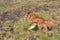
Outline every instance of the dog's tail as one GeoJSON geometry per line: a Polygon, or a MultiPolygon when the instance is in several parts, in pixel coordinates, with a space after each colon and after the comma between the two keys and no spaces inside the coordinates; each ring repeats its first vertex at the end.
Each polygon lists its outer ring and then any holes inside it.
{"type": "Polygon", "coordinates": [[[53,26],[55,24],[55,20],[51,19],[53,20],[45,21],[46,25],[51,26],[53,26]]]}

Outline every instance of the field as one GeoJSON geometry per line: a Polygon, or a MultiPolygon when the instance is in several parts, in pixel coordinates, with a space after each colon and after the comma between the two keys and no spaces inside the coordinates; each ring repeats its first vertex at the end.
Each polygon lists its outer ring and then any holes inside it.
{"type": "MultiPolygon", "coordinates": [[[[4,1],[1,0],[0,3],[0,40],[60,40],[60,0],[9,0],[11,1],[7,0],[2,0],[4,1]],[[53,27],[52,25],[53,29],[51,32],[53,33],[50,37],[48,32],[47,34],[45,30],[44,32],[44,30],[40,32],[41,31],[36,31],[30,30],[30,31],[25,29],[29,23],[24,16],[26,12],[27,13],[28,12],[31,12],[36,14],[36,15],[40,16],[40,13],[42,13],[46,14],[45,18],[48,19],[52,19],[52,17],[55,21],[56,19],[56,22],[54,26],[53,27]]],[[[50,31],[49,30],[49,32],[50,32],[50,31]]]]}

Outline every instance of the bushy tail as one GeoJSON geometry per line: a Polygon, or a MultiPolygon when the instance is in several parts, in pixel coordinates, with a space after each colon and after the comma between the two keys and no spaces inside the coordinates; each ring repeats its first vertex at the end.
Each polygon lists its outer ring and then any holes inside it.
{"type": "Polygon", "coordinates": [[[53,20],[46,21],[45,23],[47,24],[45,25],[52,26],[55,24],[55,20],[51,19],[53,20]]]}

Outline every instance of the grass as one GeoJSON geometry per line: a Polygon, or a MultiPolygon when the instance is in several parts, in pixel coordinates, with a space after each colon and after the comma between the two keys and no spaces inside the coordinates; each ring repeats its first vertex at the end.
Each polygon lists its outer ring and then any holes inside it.
{"type": "Polygon", "coordinates": [[[49,16],[45,13],[36,13],[37,16],[47,19],[46,18],[49,16]]]}
{"type": "MultiPolygon", "coordinates": [[[[56,30],[53,30],[53,33],[54,33],[53,37],[49,37],[47,35],[45,32],[41,32],[39,31],[39,32],[35,32],[35,31],[25,31],[24,28],[28,24],[28,21],[23,17],[21,19],[14,23],[14,32],[15,32],[14,36],[15,37],[14,40],[21,40],[23,39],[27,36],[29,37],[30,35],[33,35],[34,37],[36,37],[37,40],[60,40],[60,34],[57,33],[56,30]],[[36,36],[39,36],[39,37],[36,37],[36,36]]],[[[6,11],[10,11],[10,10],[17,10],[17,9],[21,9],[23,5],[25,9],[25,5],[31,5],[32,4],[33,6],[30,7],[35,7],[35,6],[38,7],[40,5],[40,6],[47,5],[50,6],[50,5],[56,5],[59,4],[60,2],[56,2],[55,0],[53,4],[53,1],[49,1],[49,3],[48,2],[34,2],[34,1],[31,1],[31,2],[30,1],[28,2],[28,1],[22,0],[23,2],[20,2],[20,0],[17,1],[17,4],[15,4],[16,2],[14,2],[14,5],[12,5],[13,3],[9,5],[0,6],[0,12],[6,12],[6,11]],[[30,3],[28,4],[28,3],[30,3]]],[[[38,12],[38,13],[36,13],[38,17],[39,16],[40,17],[46,18],[49,17],[49,15],[45,14],[46,13],[46,11],[43,12],[40,12],[41,10],[38,12]],[[40,12],[40,13],[39,12],[40,12]],[[44,12],[45,12],[45,13],[44,12]]],[[[10,21],[6,21],[5,24],[3,24],[5,28],[5,26],[9,27],[9,25],[12,25],[12,23],[10,21]]],[[[50,13],[47,11],[47,13],[50,13]]],[[[24,9],[23,10],[24,10],[24,9]]],[[[34,11],[34,10],[33,11],[34,11]]],[[[50,10],[51,11],[51,10],[50,10]]],[[[28,38],[27,39],[28,39],[28,38]]]]}
{"type": "Polygon", "coordinates": [[[60,2],[53,1],[49,1],[49,3],[47,2],[41,1],[39,2],[35,0],[31,1],[32,0],[25,0],[27,1],[23,0],[15,0],[15,1],[8,3],[10,2],[6,2],[9,4],[4,4],[4,1],[0,4],[4,6],[0,6],[0,12],[6,12],[7,11],[20,9],[21,7],[27,5],[31,5],[32,4],[34,6],[38,5],[36,6],[42,5],[40,6],[47,4],[47,5],[51,5],[52,3],[52,5],[55,4],[59,3],[60,2]],[[54,2],[55,3],[53,3],[53,2],[54,2]],[[28,3],[29,3],[30,4],[28,4],[28,3]],[[40,4],[39,5],[39,3],[40,3],[40,4]]]}

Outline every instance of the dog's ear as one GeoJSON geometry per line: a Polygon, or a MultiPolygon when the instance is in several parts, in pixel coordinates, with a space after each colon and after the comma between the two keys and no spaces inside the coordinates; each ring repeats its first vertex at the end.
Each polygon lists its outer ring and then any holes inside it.
{"type": "Polygon", "coordinates": [[[27,16],[32,12],[26,12],[25,15],[25,17],[29,17],[27,16]]]}
{"type": "Polygon", "coordinates": [[[26,13],[29,14],[30,14],[30,12],[26,13]]]}
{"type": "Polygon", "coordinates": [[[33,13],[31,12],[27,12],[27,14],[33,13]]]}

